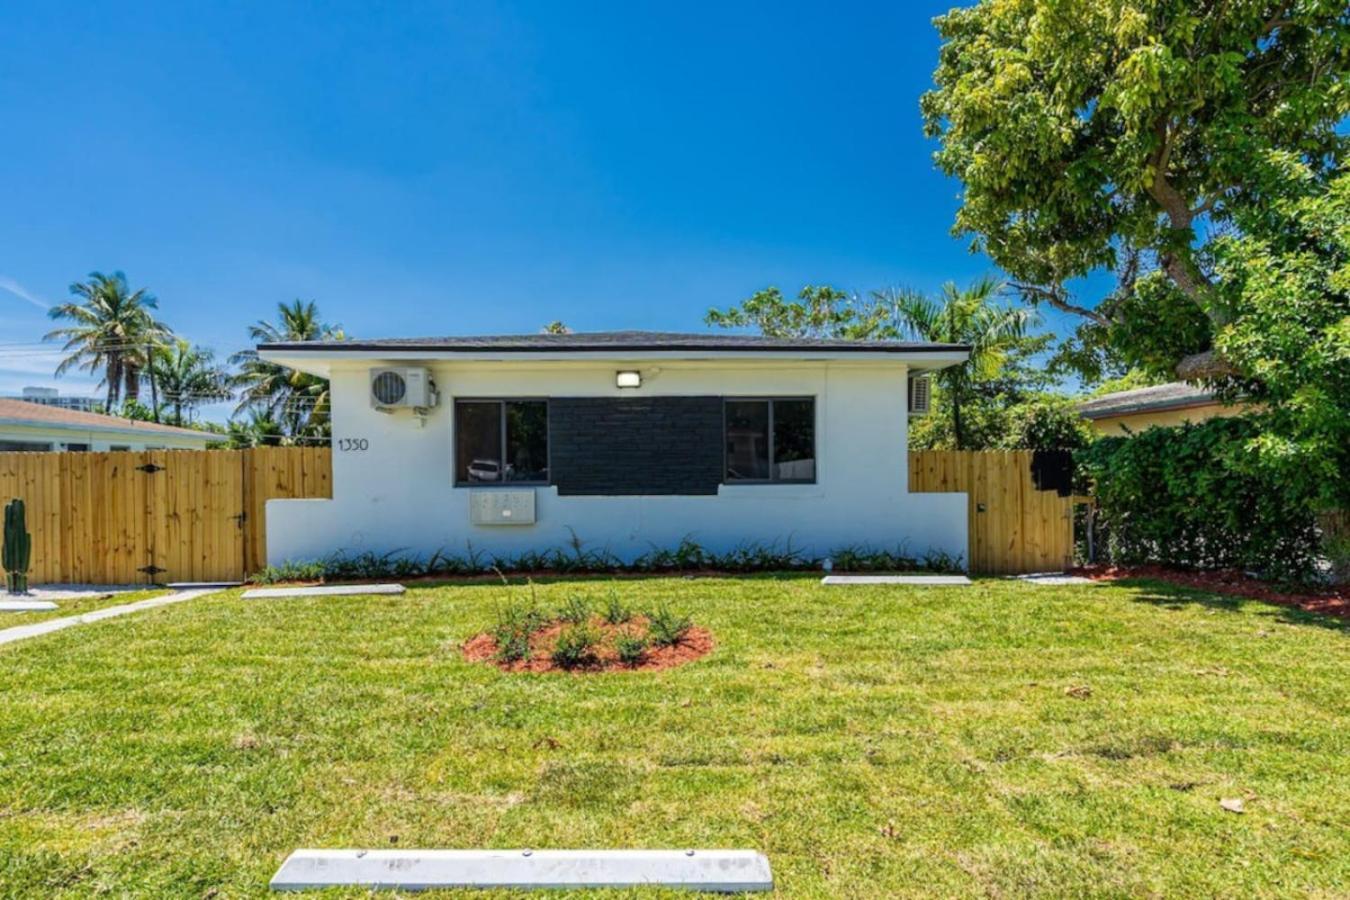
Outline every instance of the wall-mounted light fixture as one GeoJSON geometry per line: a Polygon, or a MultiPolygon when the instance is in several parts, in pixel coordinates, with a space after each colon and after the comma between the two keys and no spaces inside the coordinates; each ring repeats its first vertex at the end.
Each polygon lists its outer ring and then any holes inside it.
{"type": "Polygon", "coordinates": [[[642,379],[641,372],[628,370],[616,372],[616,386],[621,389],[635,389],[641,387],[642,379]]]}

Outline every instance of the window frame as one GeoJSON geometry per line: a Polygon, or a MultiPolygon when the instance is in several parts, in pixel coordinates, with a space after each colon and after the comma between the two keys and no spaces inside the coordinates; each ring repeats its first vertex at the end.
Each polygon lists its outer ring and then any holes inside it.
{"type": "Polygon", "coordinates": [[[814,395],[736,395],[722,397],[722,483],[729,486],[742,485],[814,485],[819,481],[819,443],[817,439],[818,423],[818,402],[814,395]],[[770,477],[761,479],[751,478],[730,478],[729,473],[728,449],[726,433],[727,427],[727,404],[735,402],[765,402],[768,408],[768,465],[770,477]],[[776,478],[772,475],[776,461],[775,404],[781,401],[809,401],[811,405],[811,440],[813,467],[813,476],[808,479],[776,478]]]}
{"type": "Polygon", "coordinates": [[[552,444],[549,421],[550,403],[548,397],[532,396],[488,397],[466,397],[453,397],[452,406],[452,445],[453,487],[458,488],[487,489],[510,489],[520,487],[551,486],[553,473],[551,459],[552,444]],[[507,418],[504,405],[511,402],[542,402],[545,407],[545,460],[549,477],[543,480],[482,482],[460,480],[459,451],[459,407],[461,403],[492,403],[498,405],[499,433],[501,459],[497,461],[505,475],[507,444],[507,418]]]}

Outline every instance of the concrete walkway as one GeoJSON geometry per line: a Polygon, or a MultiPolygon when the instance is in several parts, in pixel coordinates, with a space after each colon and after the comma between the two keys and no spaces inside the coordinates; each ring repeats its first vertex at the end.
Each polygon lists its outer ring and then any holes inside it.
{"type": "Polygon", "coordinates": [[[69,627],[124,615],[144,610],[178,603],[215,593],[212,588],[182,591],[171,594],[67,617],[51,619],[26,625],[20,625],[0,630],[0,645],[6,644],[62,630],[69,627]]]}

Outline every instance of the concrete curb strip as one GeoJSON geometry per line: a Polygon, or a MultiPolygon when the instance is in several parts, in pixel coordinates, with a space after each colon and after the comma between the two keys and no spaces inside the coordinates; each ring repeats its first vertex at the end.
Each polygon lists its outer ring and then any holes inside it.
{"type": "Polygon", "coordinates": [[[213,593],[210,589],[180,592],[67,617],[51,619],[27,625],[22,625],[0,630],[0,645],[6,644],[54,632],[78,625],[116,617],[143,610],[179,603],[213,593]]]}
{"type": "Polygon", "coordinates": [[[316,586],[306,587],[252,589],[244,592],[243,599],[257,599],[322,596],[367,595],[396,595],[403,594],[407,588],[400,584],[387,583],[387,584],[316,586]]]}
{"type": "Polygon", "coordinates": [[[963,575],[829,575],[822,578],[821,584],[834,586],[855,585],[902,585],[925,586],[960,586],[973,584],[970,579],[963,575]]]}
{"type": "Polygon", "coordinates": [[[548,889],[624,887],[651,885],[724,893],[772,891],[773,883],[768,858],[752,850],[328,850],[300,849],[289,855],[269,883],[272,890],[287,891],[345,886],[408,890],[451,888],[479,888],[548,889]]]}

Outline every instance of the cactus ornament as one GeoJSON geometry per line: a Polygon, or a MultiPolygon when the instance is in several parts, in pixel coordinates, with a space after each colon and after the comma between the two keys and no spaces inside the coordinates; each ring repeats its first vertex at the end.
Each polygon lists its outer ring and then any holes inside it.
{"type": "Polygon", "coordinates": [[[25,594],[28,589],[28,574],[31,558],[31,535],[26,529],[24,500],[16,499],[6,505],[4,513],[2,558],[6,577],[7,590],[11,594],[25,594]]]}

